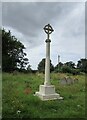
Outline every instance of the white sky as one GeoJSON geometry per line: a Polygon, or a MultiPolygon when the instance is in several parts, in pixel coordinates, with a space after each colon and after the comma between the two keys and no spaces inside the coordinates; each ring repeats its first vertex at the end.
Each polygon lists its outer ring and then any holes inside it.
{"type": "Polygon", "coordinates": [[[86,2],[86,0],[0,0],[3,2],[86,2]]]}
{"type": "Polygon", "coordinates": [[[10,29],[12,33],[16,37],[25,45],[26,49],[27,56],[31,65],[32,69],[37,69],[37,67],[42,58],[45,58],[45,43],[46,35],[43,29],[43,28],[46,24],[50,23],[54,30],[54,31],[51,35],[51,58],[53,65],[56,65],[58,60],[57,56],[60,55],[60,59],[63,63],[68,61],[72,61],[76,63],[78,60],[85,57],[85,3],[83,2],[56,2],[50,3],[52,2],[41,3],[37,2],[32,3],[28,2],[27,3],[23,2],[16,3],[8,3],[4,2],[3,4],[2,2],[2,24],[6,30],[10,29]]]}

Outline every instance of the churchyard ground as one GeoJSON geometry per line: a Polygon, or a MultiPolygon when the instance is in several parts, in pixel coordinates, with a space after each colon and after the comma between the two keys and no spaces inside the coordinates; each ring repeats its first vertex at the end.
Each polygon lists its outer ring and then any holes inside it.
{"type": "Polygon", "coordinates": [[[85,75],[75,75],[73,76],[69,74],[57,73],[51,73],[51,82],[54,86],[55,85],[56,92],[60,94],[60,95],[65,99],[61,100],[41,101],[37,96],[34,96],[35,92],[39,90],[39,85],[43,84],[44,82],[44,74],[28,74],[20,73],[14,74],[10,73],[3,73],[2,76],[2,116],[4,118],[84,118],[85,116],[85,75]],[[63,85],[59,83],[59,80],[63,78],[64,77],[66,77],[69,76],[73,78],[77,78],[78,79],[78,83],[73,84],[69,85],[63,85]]]}

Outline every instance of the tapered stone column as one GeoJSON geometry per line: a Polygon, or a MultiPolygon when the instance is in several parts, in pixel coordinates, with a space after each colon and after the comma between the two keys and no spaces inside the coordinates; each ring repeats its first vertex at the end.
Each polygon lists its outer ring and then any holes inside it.
{"type": "Polygon", "coordinates": [[[44,85],[50,85],[50,40],[46,40],[46,53],[45,66],[45,80],[44,85]]]}
{"type": "Polygon", "coordinates": [[[45,42],[46,42],[46,53],[45,66],[45,80],[44,85],[47,85],[45,86],[50,85],[50,45],[51,39],[50,41],[49,35],[54,31],[52,27],[51,28],[50,24],[49,24],[45,26],[44,29],[44,30],[47,34],[47,38],[45,42]]]}
{"type": "Polygon", "coordinates": [[[40,85],[39,88],[39,92],[35,92],[37,93],[35,95],[39,97],[40,97],[41,100],[53,100],[58,99],[62,99],[64,98],[60,97],[60,95],[56,93],[55,94],[55,89],[54,85],[51,85],[50,80],[50,44],[51,40],[49,38],[49,34],[50,34],[54,31],[52,27],[51,28],[50,24],[49,24],[45,26],[44,29],[47,34],[47,38],[45,42],[46,42],[46,52],[45,67],[45,78],[44,85],[40,85]]]}

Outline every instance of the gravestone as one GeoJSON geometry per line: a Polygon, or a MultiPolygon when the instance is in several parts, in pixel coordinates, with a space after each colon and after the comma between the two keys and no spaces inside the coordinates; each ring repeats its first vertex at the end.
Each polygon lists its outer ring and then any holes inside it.
{"type": "Polygon", "coordinates": [[[67,84],[67,78],[65,77],[59,81],[61,85],[62,84],[64,85],[67,84]]]}
{"type": "Polygon", "coordinates": [[[46,25],[44,28],[45,33],[46,31],[47,37],[47,38],[45,42],[46,42],[46,54],[45,69],[45,78],[44,85],[40,85],[39,88],[39,92],[36,92],[35,95],[37,96],[42,100],[53,100],[58,99],[62,99],[64,98],[60,97],[60,95],[55,92],[55,86],[53,85],[51,85],[50,80],[50,44],[51,40],[49,38],[50,36],[49,35],[54,31],[50,24],[46,25]]]}
{"type": "Polygon", "coordinates": [[[74,83],[74,80],[72,78],[68,77],[67,80],[67,84],[70,85],[74,83]]]}
{"type": "Polygon", "coordinates": [[[77,78],[74,78],[74,83],[78,83],[79,82],[77,78]]]}
{"type": "Polygon", "coordinates": [[[59,81],[61,83],[59,84],[66,85],[70,85],[76,83],[78,83],[78,79],[76,78],[72,79],[71,77],[65,77],[59,81]]]}

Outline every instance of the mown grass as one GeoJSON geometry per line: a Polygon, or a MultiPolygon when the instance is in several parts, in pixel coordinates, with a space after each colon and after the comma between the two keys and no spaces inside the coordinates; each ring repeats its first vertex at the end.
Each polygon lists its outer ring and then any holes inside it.
{"type": "Polygon", "coordinates": [[[63,78],[65,76],[67,76],[67,74],[53,73],[51,75],[51,83],[55,85],[56,91],[57,93],[61,93],[59,94],[65,98],[62,100],[43,101],[42,101],[36,96],[34,96],[34,93],[39,90],[39,85],[44,83],[44,74],[25,74],[19,73],[16,75],[5,73],[3,73],[2,78],[2,103],[3,108],[2,113],[3,118],[84,118],[85,116],[85,77],[86,76],[82,75],[73,76],[69,75],[73,78],[78,78],[79,80],[79,82],[72,85],[63,85],[59,84],[59,80],[63,78]],[[27,91],[28,89],[28,93],[27,91]]]}

